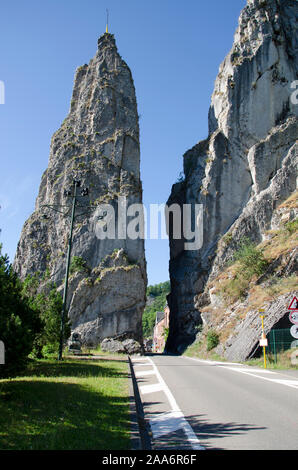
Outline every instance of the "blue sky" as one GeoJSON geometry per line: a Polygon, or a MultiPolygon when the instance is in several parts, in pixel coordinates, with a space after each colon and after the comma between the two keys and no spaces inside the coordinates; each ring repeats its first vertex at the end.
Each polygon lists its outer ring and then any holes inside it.
{"type": "MultiPolygon", "coordinates": [[[[57,130],[68,113],[75,69],[88,61],[96,54],[98,36],[105,32],[106,8],[109,8],[109,31],[115,35],[118,50],[131,69],[135,84],[140,118],[141,156],[141,176],[143,183],[143,198],[145,205],[165,203],[182,169],[182,154],[207,135],[208,111],[215,78],[220,64],[231,47],[240,11],[245,5],[245,0],[125,0],[42,0],[13,0],[1,2],[0,53],[0,79],[5,85],[5,104],[0,104],[0,143],[1,173],[0,196],[0,242],[12,262],[23,224],[33,211],[42,173],[47,168],[51,136],[57,130]]],[[[149,285],[168,280],[169,249],[167,240],[145,240],[149,285]]]]}

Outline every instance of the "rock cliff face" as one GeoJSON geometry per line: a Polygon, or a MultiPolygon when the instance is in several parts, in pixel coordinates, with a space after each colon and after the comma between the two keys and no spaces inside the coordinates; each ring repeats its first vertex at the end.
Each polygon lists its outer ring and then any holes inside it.
{"type": "Polygon", "coordinates": [[[168,299],[171,311],[170,332],[167,344],[167,351],[180,352],[195,339],[197,327],[202,323],[201,306],[212,302],[207,283],[218,274],[237,248],[241,239],[248,237],[257,243],[262,241],[266,230],[271,228],[274,210],[295,191],[297,166],[298,106],[293,98],[292,84],[298,77],[298,38],[297,29],[298,3],[294,0],[249,0],[241,13],[232,48],[220,67],[211,101],[209,113],[209,134],[207,139],[199,143],[184,154],[185,179],[173,186],[168,204],[201,203],[204,207],[204,239],[202,249],[195,251],[185,251],[181,242],[170,238],[170,265],[171,293],[168,299]]]}
{"type": "Polygon", "coordinates": [[[128,221],[127,216],[119,223],[119,209],[142,201],[142,186],[140,178],[140,153],[138,116],[134,84],[130,70],[118,53],[113,35],[107,33],[99,38],[97,54],[89,63],[78,68],[75,75],[70,111],[60,128],[52,137],[48,167],[43,174],[34,212],[24,224],[17,250],[14,266],[21,278],[39,271],[47,281],[51,280],[61,287],[65,274],[66,256],[70,219],[70,211],[66,217],[61,212],[67,212],[72,200],[64,194],[64,190],[72,186],[74,178],[80,179],[81,188],[88,187],[89,195],[83,197],[78,190],[76,217],[74,226],[72,256],[78,261],[71,273],[69,289],[69,312],[72,328],[80,333],[85,344],[97,344],[105,338],[118,337],[129,338],[142,342],[141,316],[145,304],[146,272],[143,240],[126,238],[118,233],[119,226],[128,221]],[[98,239],[98,223],[104,224],[107,211],[98,212],[102,204],[110,204],[115,211],[116,227],[114,238],[98,239]],[[98,214],[105,217],[99,223],[98,214]],[[46,212],[46,221],[41,217],[46,212]]]}

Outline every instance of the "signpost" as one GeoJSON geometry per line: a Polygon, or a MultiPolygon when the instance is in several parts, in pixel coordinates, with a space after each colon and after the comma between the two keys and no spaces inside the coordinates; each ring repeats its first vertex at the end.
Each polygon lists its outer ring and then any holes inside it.
{"type": "Polygon", "coordinates": [[[294,324],[298,324],[298,311],[291,311],[289,314],[289,318],[290,322],[294,324]]]}
{"type": "Polygon", "coordinates": [[[293,338],[298,339],[298,325],[294,325],[290,328],[290,332],[293,338]]]}
{"type": "Polygon", "coordinates": [[[263,333],[262,336],[259,342],[260,346],[265,347],[269,346],[268,345],[268,341],[265,335],[263,333]]]}
{"type": "Polygon", "coordinates": [[[294,296],[288,308],[288,310],[289,310],[293,311],[298,310],[298,300],[296,296],[294,296]]]}
{"type": "Polygon", "coordinates": [[[266,370],[266,348],[268,345],[268,341],[265,334],[264,329],[264,320],[265,314],[263,313],[264,311],[264,309],[260,309],[259,312],[261,313],[260,317],[262,322],[262,335],[260,341],[260,346],[264,347],[263,348],[264,363],[264,367],[266,370]]]}
{"type": "Polygon", "coordinates": [[[291,355],[291,362],[294,366],[298,364],[297,356],[298,356],[297,346],[298,348],[298,300],[296,296],[294,296],[288,308],[289,312],[289,319],[292,324],[293,324],[291,328],[290,327],[290,332],[291,336],[296,340],[291,342],[291,349],[295,349],[291,355]]]}
{"type": "Polygon", "coordinates": [[[293,338],[298,339],[298,301],[296,296],[294,296],[288,308],[289,311],[290,309],[289,315],[289,319],[292,324],[293,324],[291,328],[290,327],[290,332],[293,338]]]}

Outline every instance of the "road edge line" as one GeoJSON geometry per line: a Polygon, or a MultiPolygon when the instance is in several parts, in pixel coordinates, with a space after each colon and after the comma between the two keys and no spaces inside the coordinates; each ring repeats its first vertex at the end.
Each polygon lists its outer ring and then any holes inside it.
{"type": "Polygon", "coordinates": [[[135,413],[139,431],[141,450],[151,450],[152,448],[151,444],[151,440],[148,427],[149,427],[147,421],[146,421],[142,403],[138,386],[132,362],[130,357],[128,354],[128,360],[130,368],[130,373],[132,388],[133,390],[135,409],[131,411],[135,413]]]}

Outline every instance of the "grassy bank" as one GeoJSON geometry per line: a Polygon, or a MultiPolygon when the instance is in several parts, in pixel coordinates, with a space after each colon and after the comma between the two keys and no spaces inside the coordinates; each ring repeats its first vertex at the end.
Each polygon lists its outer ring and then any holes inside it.
{"type": "MultiPolygon", "coordinates": [[[[227,359],[217,354],[212,350],[208,350],[208,340],[204,336],[201,341],[197,341],[188,347],[184,353],[185,356],[190,357],[206,360],[211,360],[225,362],[227,361],[227,359]]],[[[273,354],[266,351],[266,364],[268,369],[279,369],[283,370],[290,369],[288,370],[298,369],[298,365],[292,363],[291,359],[291,355],[294,351],[293,348],[277,353],[276,358],[273,354]]],[[[243,362],[243,364],[263,368],[264,364],[263,354],[261,350],[260,356],[243,362]]]]}
{"type": "Polygon", "coordinates": [[[125,357],[105,358],[93,360],[68,359],[59,364],[56,360],[33,361],[24,375],[9,380],[0,380],[0,449],[33,450],[44,450],[105,449],[109,450],[118,449],[130,449],[130,435],[128,379],[128,365],[125,357]]]}

